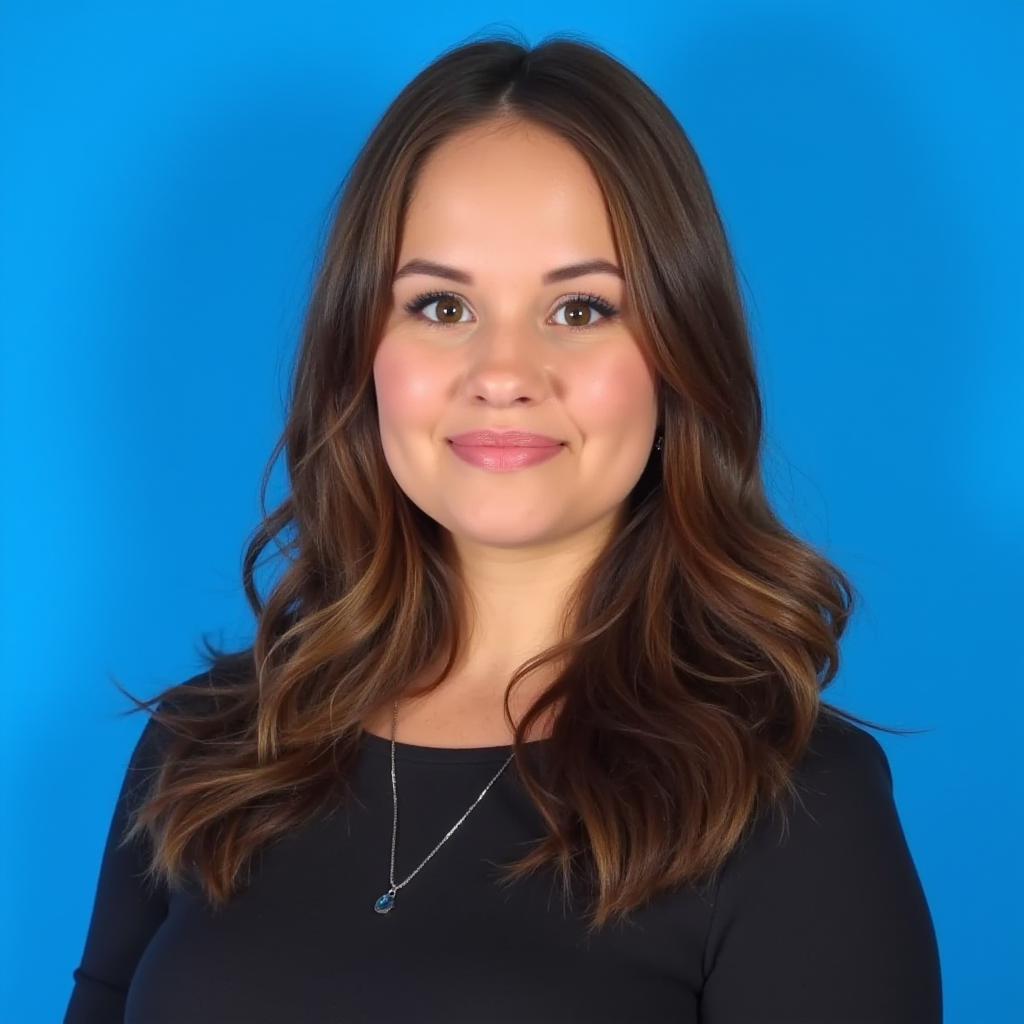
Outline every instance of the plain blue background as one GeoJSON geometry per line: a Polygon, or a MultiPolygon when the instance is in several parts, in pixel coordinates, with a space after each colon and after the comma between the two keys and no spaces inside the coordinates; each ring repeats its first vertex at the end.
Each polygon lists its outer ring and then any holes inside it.
{"type": "Polygon", "coordinates": [[[0,15],[0,330],[2,334],[2,593],[4,842],[3,1019],[26,1024],[60,1019],[84,941],[109,814],[143,716],[116,717],[127,705],[107,676],[146,697],[200,669],[195,647],[202,631],[234,644],[252,635],[239,580],[242,543],[258,517],[258,479],[282,422],[287,377],[312,276],[343,173],[387,104],[408,80],[447,47],[507,26],[533,43],[564,30],[606,47],[645,79],[674,110],[703,159],[731,237],[749,305],[767,412],[766,470],[780,514],[847,571],[866,599],[846,638],[841,676],[827,698],[871,719],[929,731],[907,739],[878,734],[894,770],[898,806],[939,934],[948,1022],[1003,1022],[1024,1014],[1010,968],[1021,961],[1020,826],[1022,483],[1022,81],[1010,62],[1024,50],[1021,4],[701,2],[672,5],[351,5],[319,3],[8,3],[0,15]]]}

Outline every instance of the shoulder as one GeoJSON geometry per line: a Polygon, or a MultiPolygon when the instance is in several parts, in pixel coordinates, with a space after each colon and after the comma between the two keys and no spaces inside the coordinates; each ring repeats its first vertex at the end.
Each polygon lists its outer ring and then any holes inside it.
{"type": "Polygon", "coordinates": [[[865,729],[824,709],[815,724],[807,749],[792,769],[792,792],[779,797],[773,806],[763,809],[750,824],[735,854],[734,874],[742,874],[742,861],[749,860],[760,872],[768,862],[776,859],[789,870],[803,871],[806,864],[828,862],[833,872],[863,853],[866,843],[899,844],[903,839],[894,798],[892,769],[882,744],[865,729]]]}
{"type": "Polygon", "coordinates": [[[205,670],[166,687],[161,691],[154,710],[146,709],[146,721],[135,743],[129,759],[126,782],[131,783],[139,776],[147,776],[158,767],[173,736],[164,719],[164,713],[171,711],[176,712],[187,706],[191,708],[211,684],[211,670],[205,670]]]}
{"type": "MultiPolygon", "coordinates": [[[[252,681],[251,659],[245,651],[235,654],[222,655],[204,669],[180,681],[166,686],[158,695],[159,699],[155,706],[157,712],[170,712],[192,715],[201,715],[205,712],[221,710],[227,700],[235,698],[246,685],[252,681]]],[[[147,728],[156,721],[151,714],[147,728]]]]}
{"type": "Polygon", "coordinates": [[[218,663],[167,686],[159,693],[153,710],[147,710],[147,720],[136,742],[131,759],[131,769],[147,770],[155,767],[162,759],[174,737],[172,727],[168,725],[168,714],[203,717],[216,710],[223,695],[239,685],[240,673],[236,662],[218,663]]]}
{"type": "Polygon", "coordinates": [[[893,798],[893,779],[889,760],[880,742],[868,731],[826,710],[819,715],[806,752],[794,767],[793,780],[798,799],[797,806],[789,811],[798,817],[801,812],[811,820],[838,821],[879,812],[887,813],[893,798]]]}
{"type": "Polygon", "coordinates": [[[223,707],[225,697],[235,692],[244,682],[245,675],[240,657],[234,656],[218,661],[210,667],[164,687],[151,701],[150,707],[145,709],[146,721],[130,753],[120,797],[134,804],[144,795],[151,780],[174,749],[180,754],[194,740],[194,736],[204,732],[203,720],[211,717],[223,707]],[[181,716],[187,716],[194,724],[186,729],[181,728],[181,716]]]}
{"type": "Polygon", "coordinates": [[[916,876],[894,798],[890,765],[880,742],[864,729],[830,713],[820,714],[807,749],[792,770],[793,794],[787,794],[755,816],[721,869],[716,891],[714,919],[720,938],[732,927],[764,917],[761,923],[770,933],[772,920],[814,918],[828,908],[845,907],[832,920],[858,918],[870,908],[878,910],[904,886],[916,884],[916,876]]]}
{"type": "Polygon", "coordinates": [[[880,769],[885,779],[891,784],[891,772],[885,751],[878,739],[865,729],[844,719],[826,706],[819,715],[813,732],[808,750],[800,765],[801,772],[812,774],[818,770],[849,769],[878,773],[880,769]]]}
{"type": "Polygon", "coordinates": [[[722,868],[716,894],[715,918],[719,925],[727,923],[731,915],[749,915],[756,906],[772,906],[781,913],[785,903],[804,903],[809,908],[835,897],[838,888],[847,885],[846,893],[856,892],[857,882],[885,887],[903,883],[912,866],[893,794],[893,781],[888,759],[879,741],[866,730],[830,713],[820,714],[807,749],[792,770],[793,791],[756,815],[722,868]]]}
{"type": "Polygon", "coordinates": [[[890,765],[880,742],[864,729],[828,712],[820,716],[808,748],[793,770],[795,797],[782,799],[782,808],[758,816],[720,870],[705,950],[707,1021],[750,1019],[827,1022],[937,1020],[940,1000],[937,948],[929,909],[895,803],[890,765]]]}

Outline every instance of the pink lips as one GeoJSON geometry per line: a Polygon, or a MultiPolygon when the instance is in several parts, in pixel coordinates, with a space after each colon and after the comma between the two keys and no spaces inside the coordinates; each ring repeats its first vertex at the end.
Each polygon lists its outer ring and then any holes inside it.
{"type": "Polygon", "coordinates": [[[555,456],[562,450],[563,444],[554,438],[538,434],[515,431],[494,431],[486,430],[464,433],[448,439],[453,453],[466,462],[477,467],[499,472],[519,469],[546,461],[555,456]]]}
{"type": "Polygon", "coordinates": [[[448,439],[454,444],[465,446],[539,447],[559,446],[561,442],[557,439],[543,435],[511,430],[507,431],[481,430],[456,435],[448,439]]]}

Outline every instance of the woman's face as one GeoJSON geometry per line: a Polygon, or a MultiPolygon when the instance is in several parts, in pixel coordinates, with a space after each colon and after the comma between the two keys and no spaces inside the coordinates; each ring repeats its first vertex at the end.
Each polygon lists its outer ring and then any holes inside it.
{"type": "Polygon", "coordinates": [[[613,269],[594,269],[546,281],[552,270],[599,260],[620,268],[603,194],[585,159],[561,137],[545,129],[519,124],[494,135],[479,127],[447,140],[424,162],[402,231],[391,312],[374,360],[374,375],[383,452],[395,479],[408,498],[461,541],[492,547],[540,546],[611,525],[651,456],[657,421],[656,385],[638,343],[631,311],[624,308],[625,282],[613,269]],[[458,456],[449,439],[469,431],[487,430],[535,432],[562,442],[551,458],[516,468],[504,454],[477,465],[458,456]],[[457,279],[413,261],[427,261],[458,271],[457,279]],[[417,310],[406,309],[425,292],[436,293],[417,310]]]}

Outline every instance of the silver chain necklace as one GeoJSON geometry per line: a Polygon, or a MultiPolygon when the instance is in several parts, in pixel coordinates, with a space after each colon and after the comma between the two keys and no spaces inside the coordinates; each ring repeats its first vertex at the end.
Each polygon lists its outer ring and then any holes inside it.
{"type": "Polygon", "coordinates": [[[395,762],[395,737],[397,726],[398,702],[394,701],[391,752],[391,775],[394,811],[389,882],[390,888],[375,901],[373,910],[384,915],[392,909],[398,889],[406,885],[420,870],[454,832],[483,797],[514,757],[514,751],[484,788],[476,799],[433,849],[406,879],[399,883],[395,882],[394,876],[398,813],[397,802],[397,788],[395,762]]]}

